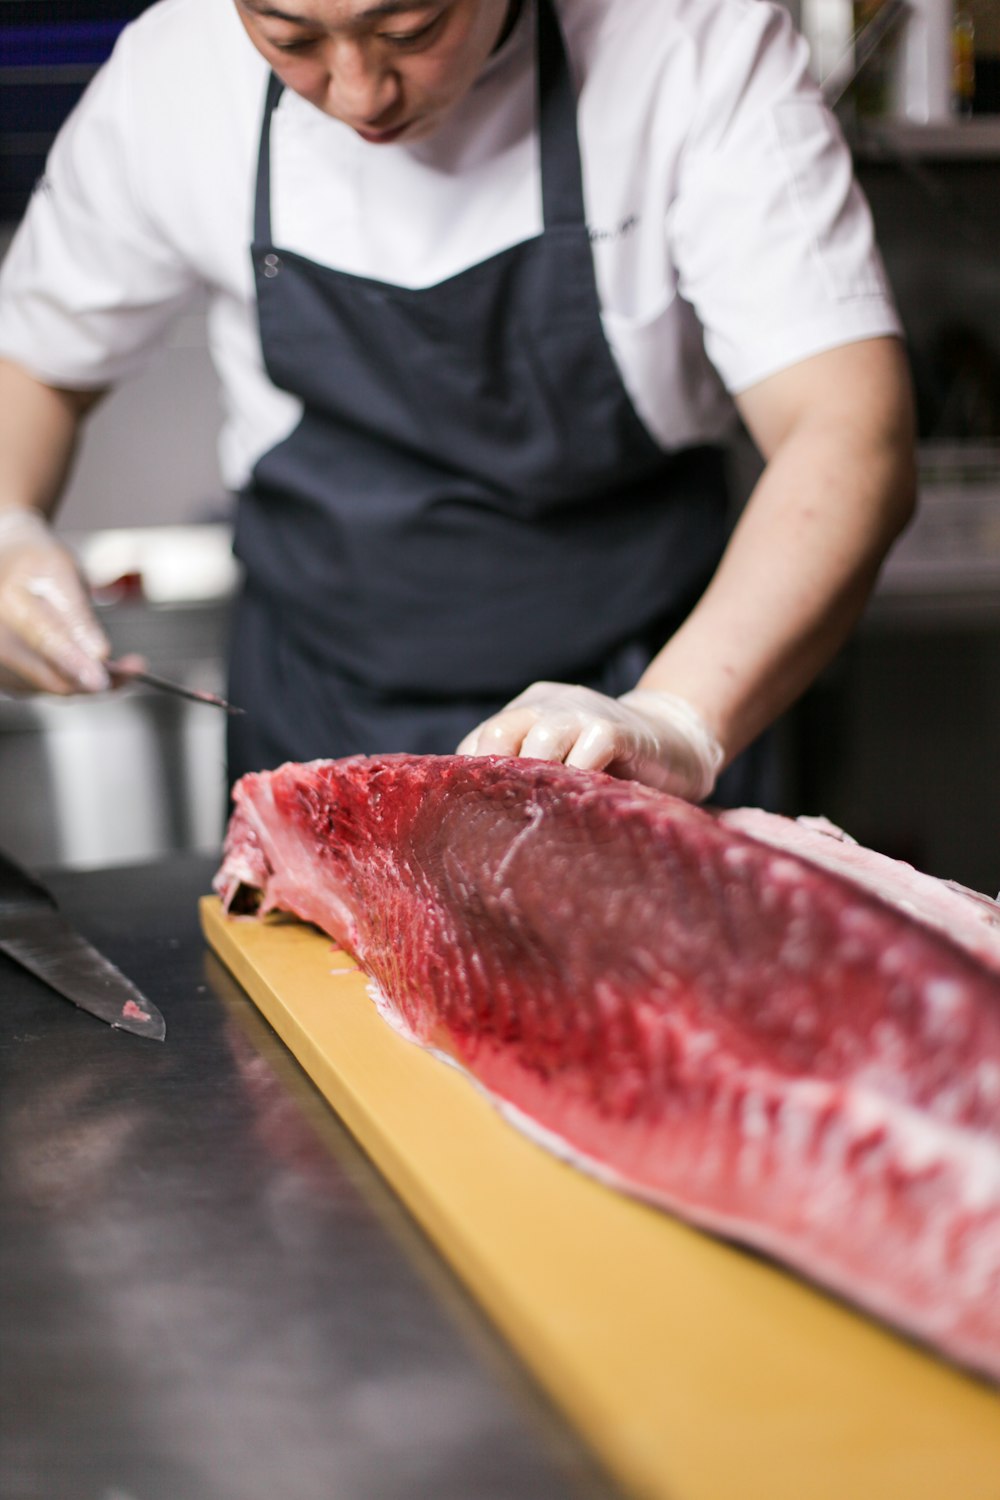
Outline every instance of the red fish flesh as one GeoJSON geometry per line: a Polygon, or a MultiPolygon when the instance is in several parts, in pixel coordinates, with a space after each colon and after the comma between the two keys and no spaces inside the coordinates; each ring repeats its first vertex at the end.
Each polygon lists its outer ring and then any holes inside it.
{"type": "Polygon", "coordinates": [[[382,1015],[405,1035],[463,1065],[517,1124],[605,1180],[769,1254],[975,1369],[1000,1379],[1000,906],[891,862],[811,828],[756,812],[716,814],[635,784],[527,759],[387,756],[291,765],[240,780],[216,887],[229,910],[285,910],[320,927],[357,957],[382,1015]]]}

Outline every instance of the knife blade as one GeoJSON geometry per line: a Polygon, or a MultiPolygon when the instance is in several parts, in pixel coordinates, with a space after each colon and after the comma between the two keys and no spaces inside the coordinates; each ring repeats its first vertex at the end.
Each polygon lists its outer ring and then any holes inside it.
{"type": "Polygon", "coordinates": [[[220,696],[203,690],[191,688],[151,672],[140,665],[133,665],[127,658],[120,661],[111,661],[104,663],[114,683],[136,682],[190,701],[219,708],[231,716],[244,714],[245,710],[230,703],[220,696]]]}
{"type": "Polygon", "coordinates": [[[69,1001],[113,1027],[141,1036],[164,1040],[166,1028],[161,1012],[138,988],[64,919],[47,887],[0,850],[0,949],[69,1001]]]}

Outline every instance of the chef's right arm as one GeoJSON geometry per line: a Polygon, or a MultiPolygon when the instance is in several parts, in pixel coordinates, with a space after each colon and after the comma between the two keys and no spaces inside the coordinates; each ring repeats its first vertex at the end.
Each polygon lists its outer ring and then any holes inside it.
{"type": "Polygon", "coordinates": [[[100,392],[62,389],[46,385],[9,360],[0,360],[0,691],[12,693],[100,691],[110,685],[105,663],[110,645],[92,611],[85,586],[72,555],[52,534],[49,520],[67,478],[83,417],[99,398],[100,392]]]}

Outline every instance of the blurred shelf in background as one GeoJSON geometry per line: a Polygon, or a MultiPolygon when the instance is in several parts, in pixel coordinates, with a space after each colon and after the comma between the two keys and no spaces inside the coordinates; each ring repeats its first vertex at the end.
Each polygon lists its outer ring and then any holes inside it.
{"type": "Polygon", "coordinates": [[[885,119],[860,121],[848,127],[848,136],[855,156],[860,160],[874,163],[903,158],[909,160],[1000,161],[1000,116],[982,116],[947,124],[915,124],[885,119]]]}
{"type": "Polygon", "coordinates": [[[919,507],[915,519],[891,553],[865,617],[864,629],[991,629],[1000,629],[1000,446],[954,445],[924,445],[920,451],[919,507]]]}

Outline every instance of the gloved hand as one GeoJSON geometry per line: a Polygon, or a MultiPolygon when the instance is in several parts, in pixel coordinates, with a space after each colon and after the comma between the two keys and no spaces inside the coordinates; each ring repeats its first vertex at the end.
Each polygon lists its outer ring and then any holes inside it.
{"type": "Polygon", "coordinates": [[[0,512],[0,691],[19,694],[40,691],[62,694],[106,689],[111,683],[103,662],[111,654],[108,642],[91,609],[84,584],[70,552],[56,540],[43,517],[36,512],[19,509],[0,512]]]}
{"type": "Polygon", "coordinates": [[[603,770],[626,779],[632,779],[697,803],[711,793],[725,753],[694,708],[683,699],[668,693],[637,689],[615,699],[581,686],[537,682],[523,692],[504,709],[469,734],[458,747],[458,754],[523,756],[555,761],[581,769],[603,770]]]}

